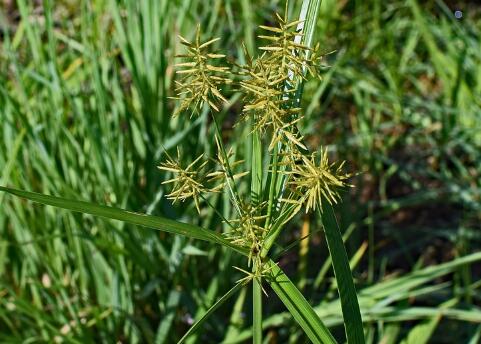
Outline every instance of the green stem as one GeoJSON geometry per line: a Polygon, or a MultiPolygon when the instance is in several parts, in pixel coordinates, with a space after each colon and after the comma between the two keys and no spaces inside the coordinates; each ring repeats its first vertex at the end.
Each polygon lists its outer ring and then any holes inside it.
{"type": "Polygon", "coordinates": [[[270,276],[266,280],[270,286],[287,308],[292,316],[302,328],[313,344],[333,344],[337,343],[333,336],[299,290],[295,286],[284,272],[270,259],[265,265],[270,271],[270,276]]]}
{"type": "MultiPolygon", "coordinates": [[[[260,276],[259,278],[255,277],[253,280],[253,344],[262,344],[262,288],[261,284],[262,282],[260,276]]],[[[258,268],[255,265],[254,269],[258,268]]]]}
{"type": "Polygon", "coordinates": [[[278,152],[279,148],[277,144],[273,150],[272,164],[271,176],[269,188],[269,194],[268,203],[267,216],[265,224],[265,228],[268,229],[270,225],[273,209],[276,205],[275,203],[274,205],[275,187],[277,182],[278,166],[278,152]]]}
{"type": "Polygon", "coordinates": [[[261,142],[260,135],[258,131],[254,131],[251,135],[252,141],[251,164],[252,162],[251,171],[251,200],[254,206],[259,205],[262,201],[262,195],[261,197],[262,187],[263,172],[262,163],[262,147],[261,142]]]}
{"type": "Polygon", "coordinates": [[[234,225],[231,224],[229,220],[226,219],[224,215],[219,212],[216,207],[213,206],[208,200],[208,199],[201,194],[200,195],[200,196],[206,203],[226,224],[232,228],[235,228],[234,225]]]}
{"type": "Polygon", "coordinates": [[[221,153],[225,162],[225,168],[227,176],[226,180],[230,191],[231,192],[232,200],[234,204],[239,215],[243,215],[240,208],[240,198],[236,186],[232,171],[228,160],[228,156],[222,141],[222,138],[218,123],[213,113],[211,111],[211,117],[212,117],[218,140],[221,153]]]}

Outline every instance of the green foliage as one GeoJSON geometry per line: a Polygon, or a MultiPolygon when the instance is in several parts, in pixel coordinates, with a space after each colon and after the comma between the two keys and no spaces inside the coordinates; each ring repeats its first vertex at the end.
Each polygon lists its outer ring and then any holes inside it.
{"type": "MultiPolygon", "coordinates": [[[[265,116],[266,126],[252,132],[251,116],[262,116],[255,107],[244,112],[246,121],[233,127],[243,103],[252,105],[257,95],[223,83],[215,86],[228,102],[209,94],[219,111],[213,123],[203,106],[190,121],[187,116],[171,117],[183,104],[169,99],[175,95],[176,81],[189,85],[175,64],[188,62],[188,58],[174,59],[187,48],[176,38],[179,33],[194,45],[199,22],[201,43],[220,36],[206,50],[215,45],[240,62],[234,69],[236,81],[255,84],[255,75],[277,73],[243,54],[242,40],[251,54],[258,47],[280,47],[281,38],[256,39],[254,34],[279,37],[275,31],[254,29],[259,25],[278,28],[280,18],[271,16],[273,11],[286,12],[281,3],[269,0],[197,1],[32,1],[16,0],[0,5],[0,185],[77,200],[138,212],[136,225],[36,205],[0,192],[0,341],[166,343],[177,342],[198,319],[200,325],[187,342],[250,342],[253,324],[260,328],[250,304],[261,295],[264,341],[306,342],[308,329],[316,328],[327,341],[329,336],[344,342],[342,304],[338,296],[338,270],[326,249],[320,215],[295,213],[298,203],[278,202],[286,177],[282,148],[268,140],[273,126],[290,128],[275,140],[306,153],[303,147],[329,152],[329,161],[346,161],[345,171],[361,172],[348,180],[355,187],[338,190],[336,212],[358,294],[367,343],[405,343],[420,335],[424,342],[479,342],[479,269],[479,219],[481,187],[480,105],[480,13],[475,2],[409,1],[321,1],[289,2],[287,13],[320,20],[305,20],[303,41],[306,47],[320,41],[318,55],[324,55],[318,78],[308,78],[294,91],[279,109],[291,112],[292,119],[265,116]],[[258,289],[249,294],[239,280],[247,281],[255,271],[240,272],[231,266],[245,268],[250,249],[239,255],[225,247],[139,227],[143,223],[155,228],[143,213],[191,224],[232,245],[233,238],[219,233],[233,230],[226,220],[239,219],[232,198],[236,196],[259,211],[257,224],[268,229],[261,256],[279,262],[282,283],[262,283],[268,298],[258,289]],[[196,202],[178,200],[174,206],[167,198],[166,177],[156,167],[174,156],[177,145],[182,147],[182,155],[174,160],[183,169],[202,155],[207,162],[201,177],[216,178],[206,183],[211,192],[196,202]],[[214,136],[226,146],[224,151],[211,141],[214,136]],[[452,16],[455,9],[463,11],[462,20],[452,16]],[[311,304],[316,316],[305,318],[311,304]],[[229,163],[232,176],[221,167],[229,163]],[[302,291],[294,300],[295,287],[302,291]]],[[[228,66],[229,59],[211,58],[212,67],[228,66]]],[[[277,267],[265,266],[259,275],[263,279],[277,267]]],[[[279,93],[289,92],[285,81],[277,83],[279,93]]],[[[292,25],[290,36],[296,38],[297,25],[292,25]]],[[[225,78],[227,73],[216,71],[212,75],[225,78]]],[[[73,205],[59,199],[57,205],[73,205]]]]}

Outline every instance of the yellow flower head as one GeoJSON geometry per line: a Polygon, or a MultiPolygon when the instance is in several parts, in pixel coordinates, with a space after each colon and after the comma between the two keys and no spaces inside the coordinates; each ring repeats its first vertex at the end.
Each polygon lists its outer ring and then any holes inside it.
{"type": "Polygon", "coordinates": [[[318,207],[322,212],[322,199],[324,198],[331,204],[336,203],[340,196],[337,190],[340,187],[351,186],[345,182],[352,175],[343,173],[342,169],[344,162],[340,164],[330,163],[328,159],[327,150],[321,150],[319,163],[316,163],[316,156],[314,152],[311,156],[300,155],[296,157],[297,161],[293,161],[291,167],[291,171],[286,172],[290,177],[288,184],[292,186],[295,193],[300,194],[299,204],[305,204],[306,209],[306,213],[318,207]]]}

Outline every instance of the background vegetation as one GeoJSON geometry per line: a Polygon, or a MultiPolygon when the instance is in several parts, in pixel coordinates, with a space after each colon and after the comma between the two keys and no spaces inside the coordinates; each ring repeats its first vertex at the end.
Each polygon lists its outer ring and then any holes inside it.
{"type": "MultiPolygon", "coordinates": [[[[346,160],[348,170],[360,172],[352,181],[355,187],[343,194],[343,203],[337,208],[357,285],[368,343],[477,343],[481,335],[480,253],[481,241],[481,8],[473,1],[323,1],[316,35],[328,62],[322,82],[310,81],[305,87],[303,105],[308,111],[301,131],[312,136],[310,147],[326,144],[338,159],[346,160]],[[462,18],[456,19],[453,11],[462,10],[462,18]]],[[[258,44],[255,26],[272,22],[272,12],[283,10],[284,2],[239,0],[48,1],[6,1],[0,6],[0,185],[118,206],[127,209],[170,217],[214,229],[222,226],[211,211],[205,210],[199,220],[192,203],[174,207],[164,198],[163,175],[156,167],[164,158],[162,146],[169,150],[181,143],[187,161],[204,152],[212,156],[216,147],[207,134],[212,129],[206,112],[191,122],[181,117],[173,118],[174,55],[181,52],[176,35],[193,37],[198,22],[207,36],[222,37],[218,45],[226,54],[241,58],[240,40],[252,51],[258,44]]],[[[0,342],[69,342],[172,343],[180,338],[197,316],[243,276],[231,268],[239,259],[224,249],[181,237],[41,206],[0,194],[0,342]]],[[[343,337],[342,319],[323,234],[317,218],[299,217],[277,251],[281,252],[298,238],[309,236],[289,248],[279,261],[341,341],[343,337]]],[[[191,343],[249,342],[251,333],[250,293],[243,292],[218,310],[191,343]]],[[[264,325],[267,341],[274,343],[308,341],[271,291],[264,325]]],[[[241,108],[234,93],[230,106],[222,111],[225,139],[241,156],[245,150],[245,127],[230,128],[241,108]]],[[[291,0],[290,13],[297,17],[300,5],[291,0]]],[[[228,207],[228,199],[217,199],[217,205],[228,207]]]]}

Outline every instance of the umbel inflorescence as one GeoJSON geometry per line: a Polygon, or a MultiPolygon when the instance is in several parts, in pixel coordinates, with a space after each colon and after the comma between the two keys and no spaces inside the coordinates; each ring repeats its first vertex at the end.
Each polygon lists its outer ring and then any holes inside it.
{"type": "Polygon", "coordinates": [[[339,199],[338,189],[347,185],[346,181],[351,175],[342,172],[343,165],[329,162],[327,150],[322,148],[319,153],[309,153],[296,124],[302,120],[299,96],[299,85],[308,75],[320,78],[321,57],[318,46],[312,49],[302,44],[302,32],[296,31],[300,21],[288,22],[287,9],[284,16],[276,15],[277,26],[259,26],[265,33],[259,37],[267,42],[260,49],[259,56],[253,58],[245,48],[245,64],[228,66],[217,65],[226,56],[212,51],[212,45],[219,39],[212,39],[202,42],[199,25],[193,43],[180,36],[181,43],[187,48],[187,53],[177,56],[184,61],[175,65],[180,78],[176,83],[177,99],[181,102],[174,115],[190,112],[190,116],[197,115],[207,105],[213,120],[218,153],[215,158],[216,168],[209,170],[210,163],[201,156],[187,164],[181,164],[179,152],[176,160],[170,157],[159,168],[174,175],[166,183],[174,185],[167,197],[175,202],[192,198],[200,214],[202,201],[209,206],[207,193],[227,191],[236,210],[232,220],[223,219],[231,228],[225,235],[228,240],[249,250],[249,265],[256,267],[254,277],[263,272],[262,260],[265,256],[267,243],[278,234],[283,225],[304,207],[306,212],[321,210],[323,202],[336,203],[339,199]],[[264,192],[258,197],[240,194],[236,184],[247,172],[234,172],[242,165],[242,161],[234,161],[233,151],[227,151],[223,144],[215,114],[228,99],[223,95],[228,85],[234,85],[242,94],[244,103],[239,123],[244,122],[251,126],[251,135],[258,135],[266,145],[271,162],[265,172],[269,174],[268,180],[275,178],[284,186],[276,193],[268,185],[262,185],[264,192]]]}

